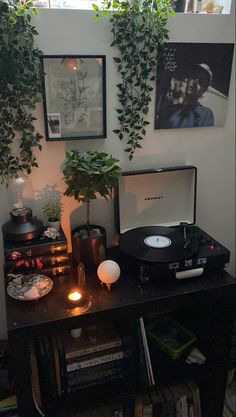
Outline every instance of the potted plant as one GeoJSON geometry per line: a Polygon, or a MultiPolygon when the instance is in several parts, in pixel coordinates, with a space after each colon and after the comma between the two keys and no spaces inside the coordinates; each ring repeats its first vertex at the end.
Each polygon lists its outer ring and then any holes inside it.
{"type": "Polygon", "coordinates": [[[60,228],[60,223],[62,211],[62,206],[60,202],[59,201],[57,202],[50,202],[45,205],[42,209],[43,213],[46,215],[48,222],[48,226],[51,227],[56,228],[54,229],[59,230],[60,228]]]}
{"type": "Polygon", "coordinates": [[[32,113],[36,106],[37,102],[41,101],[41,86],[42,70],[40,60],[42,53],[34,45],[34,38],[37,32],[31,21],[31,14],[38,14],[37,10],[34,6],[34,0],[19,1],[11,0],[0,0],[0,30],[1,34],[0,39],[1,63],[0,68],[0,117],[1,121],[0,136],[0,182],[9,185],[9,179],[16,177],[19,174],[25,173],[30,174],[32,168],[38,166],[35,154],[33,149],[42,149],[40,141],[43,136],[36,132],[34,122],[36,120],[32,113]]]}
{"type": "Polygon", "coordinates": [[[91,263],[97,265],[105,259],[106,237],[106,233],[104,228],[100,226],[91,224],[90,215],[90,211],[91,201],[97,199],[99,195],[107,199],[111,197],[112,190],[117,184],[117,180],[121,174],[121,170],[118,160],[104,152],[92,151],[82,152],[73,150],[66,153],[66,161],[63,168],[64,180],[67,186],[64,195],[75,198],[80,203],[82,202],[86,207],[86,224],[78,227],[72,231],[72,244],[74,260],[78,263],[81,261],[88,264],[91,263]]]}
{"type": "Polygon", "coordinates": [[[95,4],[92,5],[95,12],[94,20],[97,20],[102,15],[109,18],[113,40],[111,46],[118,48],[119,56],[114,57],[121,80],[117,85],[117,95],[120,107],[116,109],[118,117],[118,128],[112,131],[119,136],[119,140],[126,140],[127,144],[124,150],[127,152],[131,161],[136,150],[142,148],[142,143],[146,133],[146,129],[149,124],[147,117],[149,111],[150,103],[152,99],[151,94],[153,90],[153,82],[155,78],[160,55],[160,46],[168,37],[167,21],[170,14],[174,14],[172,7],[173,3],[172,0],[132,0],[128,1],[118,0],[113,1],[107,0],[103,0],[100,8],[95,4]]]}

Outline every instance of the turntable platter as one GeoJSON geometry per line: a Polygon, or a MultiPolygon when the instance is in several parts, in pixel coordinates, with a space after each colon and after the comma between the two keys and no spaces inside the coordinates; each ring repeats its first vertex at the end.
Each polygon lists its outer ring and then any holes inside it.
{"type": "Polygon", "coordinates": [[[180,231],[173,228],[154,226],[149,226],[145,227],[141,227],[129,230],[120,236],[119,245],[121,250],[127,254],[141,261],[154,262],[174,262],[183,260],[193,256],[193,254],[197,252],[199,248],[199,244],[197,240],[192,240],[188,248],[184,250],[184,245],[185,243],[183,234],[180,231]]]}

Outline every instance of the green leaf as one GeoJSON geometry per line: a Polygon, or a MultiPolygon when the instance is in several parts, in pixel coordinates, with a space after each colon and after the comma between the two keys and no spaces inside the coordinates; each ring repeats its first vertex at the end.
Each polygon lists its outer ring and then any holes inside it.
{"type": "Polygon", "coordinates": [[[135,150],[141,147],[140,142],[142,142],[146,134],[145,126],[150,123],[143,118],[149,111],[149,104],[152,100],[153,82],[156,78],[157,68],[160,56],[159,47],[164,40],[168,38],[168,31],[167,26],[168,16],[174,14],[171,10],[172,0],[144,0],[141,2],[138,0],[134,0],[130,2],[120,0],[104,0],[102,6],[107,12],[110,7],[117,10],[110,16],[111,30],[113,38],[111,46],[118,48],[121,57],[113,57],[114,61],[117,65],[117,69],[120,81],[117,85],[117,98],[121,107],[116,109],[117,117],[120,128],[112,131],[119,136],[120,140],[126,139],[128,146],[124,149],[129,155],[129,160],[133,159],[135,150]]]}
{"type": "Polygon", "coordinates": [[[38,9],[34,7],[32,7],[31,10],[32,13],[37,16],[38,14],[38,9]]]}
{"type": "Polygon", "coordinates": [[[66,154],[66,160],[63,167],[64,180],[67,186],[64,194],[69,197],[74,197],[76,200],[84,203],[97,198],[97,193],[106,198],[110,198],[110,191],[116,183],[117,179],[121,174],[121,169],[119,165],[119,160],[104,152],[92,151],[83,152],[75,151],[68,151],[66,154]]]}
{"type": "Polygon", "coordinates": [[[93,16],[93,20],[95,21],[99,20],[100,17],[99,14],[97,14],[93,16]]]}
{"type": "Polygon", "coordinates": [[[108,17],[110,16],[110,14],[108,10],[102,10],[101,13],[103,16],[108,17]]]}
{"type": "Polygon", "coordinates": [[[31,23],[31,14],[37,15],[38,11],[35,7],[33,1],[20,2],[8,0],[0,0],[0,2],[10,5],[9,7],[1,7],[0,15],[0,33],[2,28],[1,24],[4,20],[4,26],[3,35],[0,36],[0,48],[2,60],[1,67],[3,76],[0,77],[0,112],[1,116],[0,131],[0,171],[1,183],[8,183],[9,178],[19,172],[30,173],[32,167],[38,167],[34,153],[34,148],[43,149],[39,142],[42,136],[35,131],[35,119],[29,111],[35,109],[35,104],[42,99],[41,94],[41,81],[42,77],[40,61],[41,52],[34,45],[34,37],[37,33],[36,29],[31,23]],[[7,63],[7,72],[4,68],[4,59],[7,63]],[[14,142],[17,137],[17,147],[14,142]]]}
{"type": "Polygon", "coordinates": [[[122,140],[123,138],[123,134],[121,133],[119,133],[119,139],[122,140]]]}

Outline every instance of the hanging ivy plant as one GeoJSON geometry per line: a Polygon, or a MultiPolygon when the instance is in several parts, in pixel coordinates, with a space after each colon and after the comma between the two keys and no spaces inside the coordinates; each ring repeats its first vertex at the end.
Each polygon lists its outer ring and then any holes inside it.
{"type": "Polygon", "coordinates": [[[36,29],[31,23],[31,14],[37,14],[37,9],[33,7],[33,1],[20,2],[12,0],[0,0],[0,169],[1,183],[8,183],[10,178],[16,176],[19,171],[29,174],[32,168],[37,166],[36,158],[33,152],[33,148],[41,149],[40,139],[43,137],[40,134],[35,132],[34,121],[36,120],[30,112],[35,109],[36,104],[41,98],[41,78],[40,51],[34,47],[34,37],[37,33],[36,29]]]}
{"type": "Polygon", "coordinates": [[[171,0],[132,0],[128,1],[116,0],[104,0],[100,9],[97,5],[93,4],[93,8],[95,12],[94,20],[98,20],[101,14],[108,17],[112,25],[113,42],[111,46],[118,47],[120,53],[120,57],[113,57],[121,77],[121,82],[117,85],[120,108],[116,109],[118,114],[119,128],[114,130],[120,140],[127,140],[127,145],[124,150],[128,152],[130,161],[133,158],[135,150],[142,147],[141,143],[146,134],[146,128],[149,123],[146,119],[149,111],[149,107],[151,100],[152,84],[155,79],[159,56],[158,51],[161,44],[168,39],[168,31],[166,27],[169,15],[174,13],[171,7],[171,0]]]}

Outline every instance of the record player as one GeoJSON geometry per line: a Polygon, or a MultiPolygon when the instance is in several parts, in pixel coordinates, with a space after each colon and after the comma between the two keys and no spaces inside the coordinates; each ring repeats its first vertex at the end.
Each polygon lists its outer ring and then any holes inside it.
{"type": "Polygon", "coordinates": [[[115,201],[117,227],[120,234],[119,243],[122,264],[124,269],[133,273],[138,276],[141,282],[145,282],[155,279],[173,277],[178,279],[191,278],[203,275],[205,272],[226,267],[230,259],[230,251],[201,229],[195,225],[196,215],[196,198],[197,168],[190,165],[183,166],[139,171],[124,172],[120,178],[115,201]]]}

